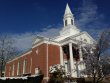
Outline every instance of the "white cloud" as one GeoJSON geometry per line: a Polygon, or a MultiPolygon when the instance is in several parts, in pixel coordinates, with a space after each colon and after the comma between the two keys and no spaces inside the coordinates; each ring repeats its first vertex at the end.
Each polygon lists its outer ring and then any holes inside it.
{"type": "Polygon", "coordinates": [[[61,30],[60,26],[59,28],[47,28],[49,29],[45,28],[44,27],[43,31],[38,33],[39,35],[43,35],[43,36],[51,38],[59,35],[59,31],[61,30]]]}
{"type": "Polygon", "coordinates": [[[12,36],[16,43],[15,44],[15,45],[18,49],[22,51],[22,50],[26,50],[31,48],[32,46],[32,42],[34,38],[36,38],[37,35],[39,35],[51,38],[58,35],[61,28],[47,28],[49,27],[45,28],[41,31],[43,32],[39,32],[31,33],[30,32],[22,34],[13,34],[13,36],[12,36]]]}
{"type": "MultiPolygon", "coordinates": [[[[96,6],[93,2],[93,0],[83,0],[82,6],[77,10],[79,10],[78,13],[79,11],[78,19],[76,16],[76,23],[79,28],[83,30],[85,30],[89,32],[94,35],[95,35],[99,32],[101,28],[106,26],[105,22],[104,24],[103,21],[104,17],[103,15],[98,13],[98,9],[97,4],[96,6]]],[[[17,42],[16,43],[16,47],[17,45],[18,49],[25,50],[29,48],[31,48],[32,44],[32,42],[33,38],[37,36],[37,35],[41,35],[47,37],[49,37],[50,38],[58,35],[60,30],[62,29],[57,26],[56,27],[58,28],[53,27],[55,28],[52,28],[52,25],[49,25],[40,32],[30,33],[31,32],[22,34],[16,34],[13,36],[14,38],[17,42]]]]}
{"type": "Polygon", "coordinates": [[[92,34],[94,36],[95,35],[96,36],[102,29],[103,28],[107,27],[107,25],[104,21],[105,17],[104,19],[104,15],[99,13],[98,10],[98,6],[92,1],[94,0],[83,0],[82,6],[77,10],[79,10],[78,13],[79,11],[78,18],[77,17],[76,22],[77,26],[83,30],[85,30],[92,34]]]}
{"type": "Polygon", "coordinates": [[[77,19],[78,24],[77,22],[77,24],[82,27],[86,27],[84,26],[91,22],[96,21],[98,19],[100,19],[100,14],[99,16],[97,11],[98,7],[93,3],[93,0],[90,0],[86,1],[88,0],[83,0],[83,2],[81,8],[80,7],[78,12],[80,12],[79,15],[79,19],[77,19]]]}
{"type": "Polygon", "coordinates": [[[25,33],[23,34],[15,34],[12,36],[15,41],[15,45],[20,51],[29,49],[29,47],[30,49],[32,45],[32,41],[35,35],[31,33],[25,33]]]}

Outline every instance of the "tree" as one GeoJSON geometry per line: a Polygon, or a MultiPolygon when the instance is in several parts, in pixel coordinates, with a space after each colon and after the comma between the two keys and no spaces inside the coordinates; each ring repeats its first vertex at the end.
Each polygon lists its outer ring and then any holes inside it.
{"type": "Polygon", "coordinates": [[[5,34],[1,34],[0,37],[0,74],[2,78],[2,73],[5,67],[6,62],[10,60],[15,57],[15,56],[17,52],[16,46],[15,48],[14,45],[14,40],[9,36],[5,34]]]}
{"type": "Polygon", "coordinates": [[[106,56],[107,53],[109,53],[110,47],[110,30],[106,30],[102,32],[96,44],[94,45],[89,45],[84,48],[85,50],[86,48],[85,52],[83,49],[84,62],[85,62],[86,69],[85,73],[89,76],[92,77],[92,82],[95,83],[100,83],[106,75],[110,74],[110,71],[108,71],[109,69],[106,68],[106,65],[109,64],[110,58],[110,56],[106,56]]]}
{"type": "Polygon", "coordinates": [[[64,83],[64,79],[65,73],[64,66],[63,66],[59,64],[55,65],[51,67],[49,73],[50,71],[50,78],[48,82],[49,83],[64,83]]]}

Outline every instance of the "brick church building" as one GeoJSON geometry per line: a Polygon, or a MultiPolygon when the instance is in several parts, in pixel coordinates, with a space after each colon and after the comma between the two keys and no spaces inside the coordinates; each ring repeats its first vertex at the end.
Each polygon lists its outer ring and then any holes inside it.
{"type": "Polygon", "coordinates": [[[30,75],[34,75],[38,73],[38,69],[40,68],[40,69],[44,75],[44,80],[48,80],[49,76],[49,68],[54,65],[56,64],[60,64],[65,66],[65,70],[66,72],[70,72],[72,77],[80,77],[85,75],[81,72],[84,71],[85,67],[83,63],[79,63],[82,61],[83,61],[82,51],[82,47],[86,46],[87,45],[92,44],[96,41],[85,31],[82,31],[78,28],[75,26],[74,21],[74,16],[71,11],[67,3],[66,7],[63,20],[64,24],[64,26],[60,32],[59,31],[60,35],[58,36],[53,38],[49,38],[38,36],[34,40],[32,44],[32,45],[31,49],[26,52],[20,56],[8,62],[7,63],[5,69],[5,76],[7,77],[11,77],[24,76],[30,74],[30,75]],[[78,63],[78,65],[75,64],[78,63]]]}

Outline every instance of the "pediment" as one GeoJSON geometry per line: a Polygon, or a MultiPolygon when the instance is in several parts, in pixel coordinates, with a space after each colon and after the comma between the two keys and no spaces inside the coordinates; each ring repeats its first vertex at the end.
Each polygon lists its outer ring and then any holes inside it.
{"type": "Polygon", "coordinates": [[[92,44],[96,42],[88,33],[84,31],[85,32],[82,32],[78,34],[71,36],[72,39],[74,39],[85,42],[85,43],[92,44]]]}
{"type": "Polygon", "coordinates": [[[33,45],[37,43],[38,43],[44,39],[44,37],[38,36],[33,40],[33,45]]]}

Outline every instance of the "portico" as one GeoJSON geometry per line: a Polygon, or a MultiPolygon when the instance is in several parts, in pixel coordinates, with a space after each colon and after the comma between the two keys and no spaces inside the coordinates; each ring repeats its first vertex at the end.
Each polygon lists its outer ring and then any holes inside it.
{"type": "Polygon", "coordinates": [[[71,76],[74,77],[80,77],[79,68],[77,67],[81,64],[78,64],[79,62],[83,60],[82,53],[82,51],[79,45],[78,46],[78,42],[73,39],[69,39],[71,38],[67,39],[66,41],[66,39],[60,42],[61,44],[60,49],[61,51],[60,52],[61,64],[65,66],[65,69],[66,73],[71,73],[71,76]]]}

